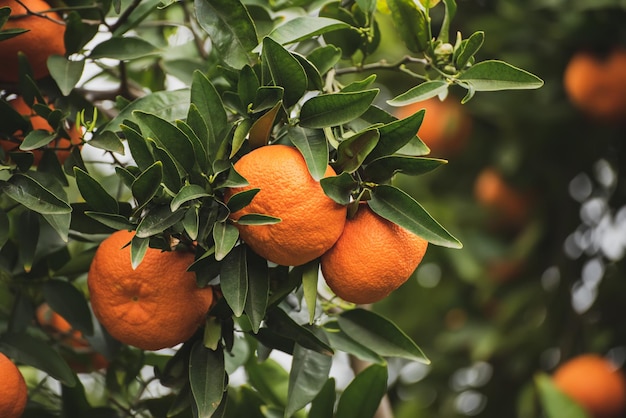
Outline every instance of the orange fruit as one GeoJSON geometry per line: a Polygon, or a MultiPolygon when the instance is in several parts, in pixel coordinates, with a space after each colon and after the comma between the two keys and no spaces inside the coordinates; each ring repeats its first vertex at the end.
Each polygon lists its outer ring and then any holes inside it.
{"type": "Polygon", "coordinates": [[[61,354],[76,373],[87,373],[106,368],[109,362],[104,356],[93,349],[80,331],[74,330],[70,324],[60,315],[52,310],[47,303],[43,303],[36,309],[36,317],[38,322],[61,346],[61,354]]]}
{"type": "Polygon", "coordinates": [[[626,410],[626,383],[623,373],[607,359],[595,354],[583,354],[569,360],[558,367],[553,375],[553,382],[559,389],[577,402],[595,418],[616,417],[626,410]]]}
{"type": "Polygon", "coordinates": [[[448,157],[461,151],[466,145],[470,136],[473,123],[470,117],[463,106],[454,98],[450,96],[443,101],[436,97],[420,102],[397,108],[395,116],[401,119],[408,117],[422,109],[426,109],[423,121],[418,132],[418,136],[430,148],[433,155],[448,157]]]}
{"type": "Polygon", "coordinates": [[[486,208],[495,212],[498,221],[511,226],[517,226],[525,222],[528,218],[531,203],[528,195],[508,184],[500,172],[493,167],[487,167],[480,172],[477,177],[474,184],[474,194],[477,201],[486,208]]]}
{"type": "MultiPolygon", "coordinates": [[[[62,137],[58,137],[49,144],[48,147],[59,148],[56,154],[61,164],[70,156],[71,151],[69,146],[74,145],[81,146],[82,142],[81,137],[81,133],[77,127],[73,127],[67,130],[71,140],[62,137]]],[[[41,129],[49,132],[53,130],[45,118],[34,114],[32,110],[20,96],[8,102],[21,115],[30,117],[30,121],[34,130],[41,129]]],[[[10,140],[0,139],[0,145],[6,154],[19,151],[20,144],[10,140]]],[[[38,165],[43,155],[43,151],[39,149],[27,152],[33,152],[34,161],[34,165],[38,165]]],[[[24,135],[20,130],[12,134],[20,142],[24,139],[24,135]]],[[[54,107],[51,103],[49,108],[54,109],[54,107]]]]}
{"type": "Polygon", "coordinates": [[[4,418],[19,418],[22,414],[26,406],[28,395],[28,390],[24,378],[19,370],[12,361],[0,352],[0,375],[2,379],[2,383],[0,386],[0,416],[4,418]]]}
{"type": "Polygon", "coordinates": [[[617,46],[606,57],[601,57],[586,51],[580,51],[573,55],[566,67],[564,74],[564,88],[571,102],[577,107],[590,116],[598,119],[611,120],[623,118],[626,114],[626,49],[617,46]]]}
{"type": "Polygon", "coordinates": [[[19,69],[18,60],[18,52],[24,52],[32,68],[34,79],[40,79],[49,75],[47,64],[48,57],[52,55],[65,55],[64,39],[65,25],[62,21],[62,17],[57,12],[44,12],[50,9],[50,5],[42,0],[23,0],[22,2],[30,12],[36,12],[44,15],[29,14],[26,9],[15,0],[0,0],[0,7],[11,7],[11,16],[2,29],[11,29],[15,28],[28,29],[29,31],[0,42],[0,81],[7,82],[17,82],[19,69]]]}
{"type": "MultiPolygon", "coordinates": [[[[234,164],[235,170],[250,182],[248,186],[228,189],[225,193],[226,203],[233,194],[255,188],[261,189],[246,207],[231,214],[231,219],[235,221],[245,214],[264,214],[280,218],[281,222],[269,225],[242,225],[235,222],[241,237],[255,252],[268,260],[281,265],[294,266],[306,263],[320,256],[330,248],[339,237],[344,227],[347,208],[336,203],[325,194],[319,182],[312,178],[302,155],[296,148],[285,145],[270,145],[257,148],[245,155],[234,164]]],[[[329,165],[325,173],[325,177],[337,175],[329,165]]]]}
{"type": "Polygon", "coordinates": [[[197,288],[195,273],[186,270],[194,260],[194,253],[179,251],[161,251],[157,249],[149,248],[139,266],[133,270],[131,263],[130,246],[126,246],[135,234],[122,230],[114,233],[102,241],[95,254],[88,273],[88,286],[93,310],[96,317],[108,332],[119,341],[145,350],[156,350],[176,345],[189,339],[204,321],[207,312],[213,300],[212,288],[197,288]]]}
{"type": "Polygon", "coordinates": [[[421,261],[427,249],[428,241],[389,221],[374,213],[367,204],[360,204],[356,215],[347,221],[343,232],[333,247],[321,257],[321,271],[328,286],[336,295],[349,302],[361,304],[374,303],[384,298],[407,281],[421,261]]]}

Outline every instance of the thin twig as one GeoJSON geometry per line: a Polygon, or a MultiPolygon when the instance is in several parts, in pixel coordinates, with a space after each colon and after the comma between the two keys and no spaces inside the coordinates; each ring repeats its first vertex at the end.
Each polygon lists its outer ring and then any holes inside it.
{"type": "Polygon", "coordinates": [[[389,63],[385,60],[381,60],[377,62],[356,66],[340,68],[336,69],[336,74],[339,75],[350,73],[356,73],[365,71],[378,70],[393,70],[397,69],[406,64],[413,63],[417,63],[426,65],[429,64],[429,60],[425,58],[418,58],[410,56],[406,56],[402,58],[402,59],[395,63],[389,63]]]}
{"type": "Polygon", "coordinates": [[[187,8],[186,2],[179,2],[179,4],[183,10],[185,22],[187,23],[189,28],[192,33],[195,45],[199,55],[205,60],[208,59],[209,55],[204,47],[204,41],[199,35],[195,29],[193,24],[193,20],[191,14],[188,7],[187,8]]]}
{"type": "Polygon", "coordinates": [[[125,23],[129,17],[132,12],[140,5],[141,1],[142,0],[134,0],[133,3],[128,6],[123,12],[117,20],[116,22],[109,26],[110,31],[113,32],[115,31],[125,23]]]}

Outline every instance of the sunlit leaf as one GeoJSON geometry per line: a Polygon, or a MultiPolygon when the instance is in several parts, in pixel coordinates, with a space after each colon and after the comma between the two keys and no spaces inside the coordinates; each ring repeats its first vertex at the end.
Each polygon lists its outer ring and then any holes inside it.
{"type": "Polygon", "coordinates": [[[540,87],[544,84],[542,80],[536,76],[524,70],[502,61],[494,60],[488,60],[476,64],[463,72],[457,79],[462,82],[470,85],[476,91],[493,91],[504,90],[527,89],[536,89],[540,87]]]}
{"type": "Polygon", "coordinates": [[[283,99],[286,107],[294,105],[303,95],[308,85],[306,72],[300,63],[291,53],[270,37],[266,37],[263,41],[263,57],[270,71],[272,79],[274,85],[283,87],[285,89],[283,99]]]}
{"type": "Polygon", "coordinates": [[[321,128],[340,125],[349,122],[358,117],[366,111],[378,94],[378,89],[372,89],[359,92],[347,93],[334,93],[321,95],[311,98],[303,104],[300,114],[300,124],[302,127],[315,128],[321,128]]]}
{"type": "Polygon", "coordinates": [[[379,158],[373,161],[365,168],[364,175],[368,180],[379,183],[389,180],[397,173],[401,173],[406,175],[415,176],[429,172],[448,162],[442,159],[419,157],[396,155],[392,155],[379,158]]]}
{"type": "Polygon", "coordinates": [[[290,126],[287,131],[287,137],[298,149],[303,156],[307,165],[309,172],[314,179],[318,181],[323,178],[328,168],[328,143],[322,131],[311,130],[296,126],[290,126]]]}
{"type": "Polygon", "coordinates": [[[387,367],[375,364],[368,367],[355,376],[351,383],[344,390],[338,402],[336,416],[344,418],[352,418],[373,417],[381,401],[387,390],[387,367]]]}
{"type": "Polygon", "coordinates": [[[433,80],[424,82],[399,95],[392,99],[387,101],[388,104],[392,106],[403,106],[422,101],[435,97],[448,90],[449,85],[446,81],[440,80],[433,80]]]}
{"type": "Polygon", "coordinates": [[[226,222],[218,222],[214,224],[213,231],[213,239],[215,243],[215,257],[217,261],[221,260],[230,252],[237,242],[239,236],[239,232],[237,228],[231,224],[226,222]]]}
{"type": "Polygon", "coordinates": [[[429,19],[421,8],[419,8],[413,0],[387,0],[387,4],[390,10],[394,24],[406,46],[410,51],[420,53],[429,49],[429,43],[432,39],[429,19]]]}

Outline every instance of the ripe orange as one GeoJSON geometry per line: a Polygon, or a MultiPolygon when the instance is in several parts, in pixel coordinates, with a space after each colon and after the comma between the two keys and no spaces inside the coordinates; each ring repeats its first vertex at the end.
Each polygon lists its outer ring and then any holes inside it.
{"type": "MultiPolygon", "coordinates": [[[[71,152],[70,147],[72,145],[80,146],[82,142],[81,137],[81,133],[76,126],[68,130],[71,141],[66,138],[59,137],[51,142],[47,147],[59,148],[56,154],[61,164],[69,157],[71,152]]],[[[35,115],[33,111],[20,96],[9,102],[17,112],[24,116],[29,116],[33,129],[39,129],[51,132],[52,128],[45,118],[35,115]]],[[[4,151],[6,153],[19,151],[20,144],[9,140],[4,140],[0,139],[0,145],[4,151]]],[[[43,155],[43,151],[39,150],[33,150],[34,165],[38,165],[43,155]]],[[[18,141],[22,141],[25,137],[20,130],[12,134],[18,141]]],[[[49,106],[54,109],[53,105],[49,106]]]]}
{"type": "Polygon", "coordinates": [[[93,349],[80,331],[74,330],[70,324],[60,315],[52,310],[47,303],[43,303],[36,309],[36,317],[38,322],[54,339],[60,343],[61,349],[61,354],[76,373],[87,373],[105,368],[110,364],[104,356],[93,349]]]}
{"type": "Polygon", "coordinates": [[[623,118],[626,114],[626,49],[618,47],[614,49],[605,57],[600,57],[585,51],[576,52],[567,65],[564,74],[564,88],[571,102],[582,111],[595,118],[606,120],[614,120],[623,118]]]}
{"type": "Polygon", "coordinates": [[[420,263],[427,249],[428,242],[422,238],[391,222],[377,215],[365,204],[361,204],[354,218],[347,220],[343,233],[333,247],[321,257],[321,270],[327,284],[334,293],[346,301],[361,304],[374,303],[386,297],[393,291],[405,283],[420,263]]]}
{"type": "Polygon", "coordinates": [[[474,194],[477,201],[488,209],[494,211],[497,217],[497,221],[509,226],[519,226],[528,219],[531,203],[530,197],[526,194],[510,185],[506,182],[501,173],[493,167],[487,167],[480,172],[477,177],[474,184],[474,194]]]}
{"type": "Polygon", "coordinates": [[[50,6],[44,0],[22,0],[27,9],[14,0],[0,0],[0,7],[11,7],[11,17],[2,29],[11,29],[15,28],[28,29],[29,31],[9,39],[0,42],[0,81],[7,82],[17,82],[19,69],[18,60],[18,52],[24,52],[32,68],[34,79],[40,79],[49,75],[47,64],[48,57],[52,55],[65,55],[64,36],[65,26],[62,22],[62,17],[55,12],[44,12],[45,17],[34,14],[28,14],[28,11],[37,13],[49,10],[50,6]]]}
{"type": "Polygon", "coordinates": [[[595,354],[582,354],[560,365],[553,375],[553,382],[557,387],[576,401],[595,418],[616,417],[626,410],[626,383],[623,373],[607,359],[595,354]]]}
{"type": "MultiPolygon", "coordinates": [[[[281,222],[270,225],[243,225],[235,223],[243,240],[257,253],[268,260],[278,264],[296,266],[306,263],[320,256],[330,248],[340,236],[345,223],[347,208],[336,203],[325,194],[318,181],[313,179],[300,152],[294,147],[283,145],[271,145],[258,148],[245,155],[234,164],[235,170],[250,182],[248,186],[229,189],[224,193],[227,202],[233,194],[255,188],[260,189],[249,205],[231,215],[231,219],[238,220],[242,215],[255,213],[269,215],[280,218],[281,222]]],[[[334,170],[328,166],[324,177],[335,176],[334,170]]]]}
{"type": "Polygon", "coordinates": [[[186,271],[195,258],[191,252],[174,251],[166,252],[151,248],[148,249],[140,265],[134,271],[131,264],[130,246],[123,247],[130,242],[134,234],[127,231],[117,231],[105,239],[98,248],[91,264],[88,274],[88,285],[94,314],[107,331],[120,342],[146,350],[156,350],[176,345],[189,339],[203,322],[206,314],[213,300],[212,288],[197,288],[195,273],[186,271]]]}
{"type": "Polygon", "coordinates": [[[442,101],[437,97],[424,101],[415,103],[398,108],[395,113],[396,118],[403,119],[417,112],[422,109],[426,109],[423,121],[418,133],[418,135],[431,150],[432,155],[448,157],[461,151],[466,145],[470,135],[473,123],[465,109],[455,98],[449,97],[442,101]]]}
{"type": "Polygon", "coordinates": [[[0,416],[4,418],[19,418],[22,414],[26,406],[28,395],[28,390],[22,374],[12,361],[5,356],[4,354],[0,353],[0,374],[2,381],[0,388],[0,416]]]}

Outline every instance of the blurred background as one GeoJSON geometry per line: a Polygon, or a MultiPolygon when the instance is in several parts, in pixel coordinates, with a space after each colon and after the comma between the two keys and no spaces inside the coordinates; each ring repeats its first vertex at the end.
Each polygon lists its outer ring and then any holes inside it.
{"type": "MultiPolygon", "coordinates": [[[[617,0],[460,0],[452,29],[467,35],[483,29],[487,37],[477,59],[501,59],[540,76],[546,83],[540,90],[479,93],[469,102],[459,106],[462,97],[452,95],[443,104],[417,103],[411,108],[391,110],[408,114],[426,107],[426,120],[418,135],[432,148],[431,156],[449,159],[448,164],[424,176],[396,180],[465,245],[461,251],[431,246],[414,276],[398,291],[372,308],[392,319],[417,342],[433,362],[430,366],[399,362],[390,364],[391,398],[397,418],[510,417],[542,417],[533,381],[538,372],[552,373],[557,364],[579,354],[591,352],[606,356],[622,367],[626,358],[625,304],[626,284],[626,58],[626,2],[617,0]]],[[[380,73],[378,79],[391,97],[415,82],[380,73]]],[[[401,44],[388,40],[379,50],[402,57],[401,44]]],[[[441,5],[432,11],[435,20],[441,5]]]]}

